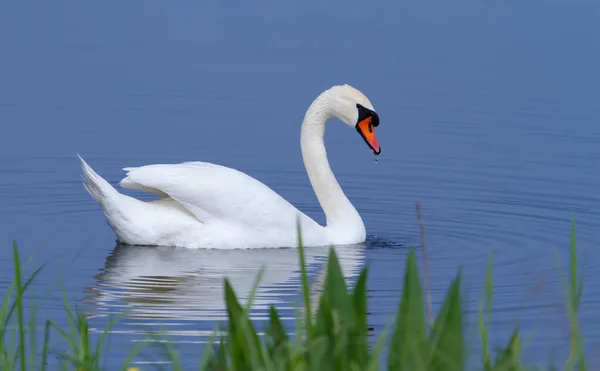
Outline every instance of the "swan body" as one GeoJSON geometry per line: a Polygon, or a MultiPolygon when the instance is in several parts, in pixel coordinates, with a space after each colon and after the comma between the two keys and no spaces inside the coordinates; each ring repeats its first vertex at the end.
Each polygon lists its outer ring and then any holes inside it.
{"type": "Polygon", "coordinates": [[[85,188],[102,208],[108,224],[116,234],[118,242],[134,245],[170,246],[223,249],[242,248],[292,247],[298,245],[297,227],[299,222],[304,246],[346,245],[365,242],[366,232],[361,217],[341,189],[328,163],[323,138],[326,123],[334,117],[357,130],[375,154],[381,153],[373,128],[379,125],[379,119],[370,102],[360,91],[347,85],[339,85],[326,90],[315,99],[308,109],[301,127],[301,147],[304,163],[312,186],[326,217],[326,225],[322,226],[303,213],[263,183],[238,170],[206,162],[187,162],[176,164],[160,164],[123,168],[128,174],[119,184],[124,188],[147,192],[159,196],[159,200],[145,202],[121,193],[100,176],[79,156],[85,188]]]}

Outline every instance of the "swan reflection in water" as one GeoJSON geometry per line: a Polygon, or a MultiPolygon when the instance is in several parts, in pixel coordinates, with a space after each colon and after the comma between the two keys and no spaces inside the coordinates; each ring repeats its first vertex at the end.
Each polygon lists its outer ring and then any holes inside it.
{"type": "MultiPolygon", "coordinates": [[[[128,312],[125,318],[113,329],[117,332],[142,335],[148,330],[165,330],[171,335],[210,336],[217,322],[226,320],[224,292],[224,278],[228,278],[240,302],[244,305],[261,267],[265,268],[252,309],[252,319],[266,319],[269,306],[274,305],[282,315],[282,321],[294,319],[294,304],[301,308],[301,282],[298,252],[297,248],[226,250],[217,250],[135,246],[118,244],[106,259],[104,267],[96,277],[93,286],[87,289],[88,294],[84,300],[87,305],[86,312],[92,317],[104,317],[128,312]],[[170,331],[176,325],[178,331],[170,331]]],[[[354,282],[362,267],[364,259],[364,244],[334,247],[343,272],[349,282],[354,282]]],[[[306,247],[305,258],[309,280],[313,284],[312,288],[320,291],[330,247],[306,247]]],[[[318,295],[313,295],[313,306],[317,300],[318,295]]],[[[99,326],[99,331],[103,331],[103,326],[99,326]]]]}

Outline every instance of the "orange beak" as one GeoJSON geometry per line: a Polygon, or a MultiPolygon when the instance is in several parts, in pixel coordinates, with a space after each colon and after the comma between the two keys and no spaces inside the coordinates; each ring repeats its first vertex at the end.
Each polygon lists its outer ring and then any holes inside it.
{"type": "Polygon", "coordinates": [[[373,123],[372,122],[372,117],[367,117],[361,121],[357,124],[356,128],[359,133],[365,141],[373,151],[375,155],[379,155],[381,152],[381,150],[376,137],[373,123]]]}

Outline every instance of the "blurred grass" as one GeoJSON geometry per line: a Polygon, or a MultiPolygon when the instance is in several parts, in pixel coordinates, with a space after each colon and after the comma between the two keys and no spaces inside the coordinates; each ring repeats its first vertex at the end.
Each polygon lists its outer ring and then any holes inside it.
{"type": "MultiPolygon", "coordinates": [[[[270,307],[269,318],[263,325],[265,335],[262,340],[249,315],[264,270],[258,273],[246,305],[242,306],[228,279],[224,278],[225,301],[228,319],[224,335],[217,337],[215,333],[205,348],[199,350],[201,370],[403,370],[467,370],[468,350],[461,284],[461,268],[450,284],[437,315],[428,322],[423,290],[414,249],[410,249],[406,260],[400,300],[396,315],[385,329],[372,348],[369,343],[367,324],[367,281],[369,266],[364,267],[353,287],[348,288],[334,248],[329,250],[323,289],[316,308],[311,308],[311,296],[306,270],[302,240],[299,236],[298,250],[302,281],[304,311],[297,310],[296,337],[289,335],[275,307],[270,307]],[[387,361],[381,358],[385,343],[389,344],[387,361]]],[[[120,318],[113,319],[93,345],[85,314],[77,310],[73,311],[65,294],[64,307],[68,328],[64,329],[48,319],[45,323],[42,343],[38,344],[36,336],[36,310],[31,310],[29,322],[25,322],[24,294],[43,267],[39,268],[24,282],[17,244],[13,244],[14,279],[6,290],[0,309],[0,370],[46,370],[49,353],[59,358],[59,369],[80,371],[103,370],[100,357],[108,351],[104,346],[110,331],[120,318]],[[56,350],[51,345],[51,339],[67,343],[66,350],[56,350]]],[[[523,363],[521,334],[517,326],[504,346],[492,353],[490,349],[490,321],[493,294],[492,257],[490,253],[485,278],[485,295],[479,302],[478,321],[481,354],[480,365],[474,367],[486,371],[540,369],[523,363]]],[[[586,370],[586,365],[578,314],[584,284],[577,269],[576,223],[572,222],[568,275],[562,271],[566,310],[571,324],[569,355],[563,367],[568,370],[586,370]]],[[[133,347],[123,363],[121,370],[143,370],[131,367],[132,361],[143,348],[161,338],[161,334],[149,334],[147,340],[133,347]]],[[[184,370],[173,343],[160,342],[161,354],[171,362],[172,370],[184,370]]]]}

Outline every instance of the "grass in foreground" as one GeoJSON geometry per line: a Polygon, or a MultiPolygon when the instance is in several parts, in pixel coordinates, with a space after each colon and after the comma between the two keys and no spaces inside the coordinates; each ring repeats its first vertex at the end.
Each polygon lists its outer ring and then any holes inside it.
{"type": "MultiPolygon", "coordinates": [[[[414,249],[410,250],[406,261],[400,301],[394,320],[395,324],[389,340],[388,359],[382,363],[381,357],[391,324],[387,326],[371,350],[367,330],[367,283],[368,266],[364,267],[353,287],[348,289],[334,249],[330,249],[323,291],[313,314],[304,258],[304,249],[300,238],[298,249],[303,288],[304,316],[297,311],[295,338],[290,337],[283,325],[276,308],[271,307],[268,321],[263,324],[265,335],[262,341],[249,315],[262,274],[260,270],[246,305],[241,305],[232,286],[225,277],[225,296],[228,318],[226,335],[217,340],[215,335],[204,349],[201,359],[200,370],[381,370],[466,370],[468,350],[461,292],[461,269],[449,286],[440,309],[428,326],[423,292],[414,249]]],[[[30,278],[23,282],[18,247],[13,245],[15,277],[5,294],[0,311],[0,370],[46,370],[49,353],[60,357],[60,370],[102,370],[100,361],[108,333],[117,320],[109,324],[93,346],[84,313],[71,310],[65,295],[64,304],[69,328],[64,330],[51,321],[45,321],[43,340],[40,347],[36,338],[36,310],[29,308],[30,318],[26,323],[23,299],[25,292],[42,268],[34,272],[30,278]],[[50,341],[55,337],[68,344],[68,352],[52,350],[50,341]]],[[[492,354],[489,348],[492,295],[492,259],[490,254],[487,270],[485,297],[481,300],[479,310],[479,331],[482,351],[481,364],[477,369],[490,370],[527,370],[521,359],[522,350],[520,330],[516,327],[506,345],[492,354]]],[[[569,273],[564,280],[565,303],[571,326],[569,357],[565,364],[567,370],[586,370],[582,338],[577,316],[582,292],[582,279],[578,278],[575,227],[573,222],[571,233],[569,273]]],[[[177,353],[172,345],[166,342],[164,357],[172,362],[172,370],[183,370],[177,353]]],[[[142,342],[132,348],[122,367],[126,371],[131,361],[142,348],[150,344],[158,335],[149,335],[147,343],[142,342]]]]}

